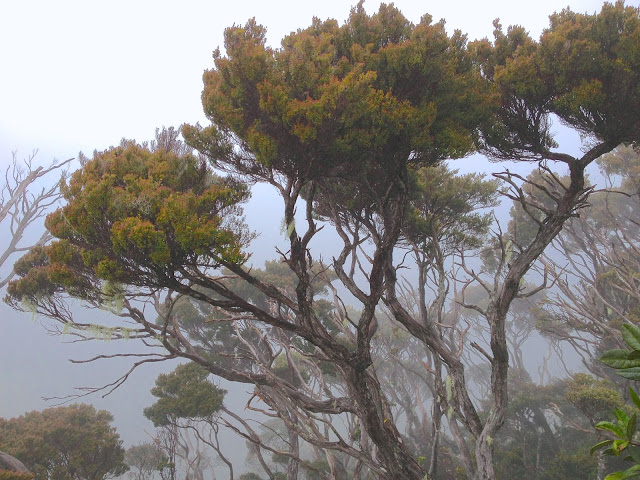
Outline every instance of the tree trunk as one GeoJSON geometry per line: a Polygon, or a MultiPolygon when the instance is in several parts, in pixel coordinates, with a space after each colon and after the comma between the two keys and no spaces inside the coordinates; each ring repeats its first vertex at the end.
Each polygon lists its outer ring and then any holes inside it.
{"type": "Polygon", "coordinates": [[[477,439],[475,452],[477,469],[476,473],[475,480],[495,480],[495,476],[493,460],[493,440],[485,428],[478,440],[477,439]]]}
{"type": "MultiPolygon", "coordinates": [[[[287,466],[287,480],[298,480],[299,463],[298,459],[300,454],[299,449],[299,438],[296,432],[291,428],[287,428],[288,432],[288,436],[289,450],[292,456],[288,461],[287,466]]],[[[288,421],[292,421],[291,415],[288,421]]]]}
{"type": "Polygon", "coordinates": [[[606,475],[606,458],[604,455],[602,449],[598,454],[598,465],[597,480],[604,480],[604,479],[606,475]]]}
{"type": "Polygon", "coordinates": [[[356,365],[349,369],[347,383],[351,390],[351,395],[354,400],[363,427],[378,449],[386,480],[422,480],[429,479],[426,471],[421,467],[403,442],[396,427],[387,403],[383,395],[373,367],[363,368],[356,365]]]}
{"type": "Polygon", "coordinates": [[[453,437],[458,449],[458,453],[466,471],[467,480],[473,480],[475,477],[476,468],[467,444],[460,430],[458,423],[454,417],[449,422],[449,426],[453,437]]]}

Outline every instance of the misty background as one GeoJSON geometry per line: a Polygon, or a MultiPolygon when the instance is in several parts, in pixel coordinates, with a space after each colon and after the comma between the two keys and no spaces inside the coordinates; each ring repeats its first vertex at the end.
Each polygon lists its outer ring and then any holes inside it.
{"type": "MultiPolygon", "coordinates": [[[[0,21],[0,107],[0,167],[4,170],[10,163],[14,151],[19,159],[27,157],[37,148],[36,164],[48,165],[52,160],[63,160],[118,144],[123,137],[142,141],[152,139],[157,127],[206,122],[200,101],[202,71],[213,66],[211,51],[222,45],[223,28],[244,22],[251,17],[268,28],[268,41],[274,48],[285,34],[310,24],[312,17],[346,19],[353,4],[333,0],[320,2],[260,1],[214,2],[188,1],[180,3],[140,1],[87,2],[77,1],[48,2],[43,0],[5,3],[0,21]]],[[[64,397],[78,393],[77,387],[109,385],[131,367],[131,360],[119,359],[72,365],[68,359],[82,360],[101,354],[143,350],[133,342],[73,342],[73,338],[48,334],[46,319],[15,311],[0,302],[0,417],[8,418],[56,405],[60,400],[46,400],[42,397],[64,397]]],[[[499,17],[503,25],[523,24],[535,39],[548,24],[548,15],[566,6],[564,2],[545,0],[537,2],[488,1],[430,2],[401,0],[394,3],[414,24],[427,12],[437,20],[445,17],[448,32],[460,29],[472,39],[492,36],[492,20],[499,17]]],[[[98,393],[79,399],[111,412],[125,448],[148,439],[146,432],[153,432],[153,424],[144,418],[141,411],[155,401],[150,391],[158,374],[172,370],[180,361],[145,366],[135,371],[125,383],[104,399],[98,393]]],[[[252,264],[259,266],[276,257],[275,246],[284,244],[280,199],[267,186],[256,186],[245,209],[246,223],[260,236],[252,243],[252,264]]],[[[501,170],[478,155],[451,163],[463,173],[501,170]]],[[[560,142],[567,153],[578,153],[580,139],[556,125],[560,142]]],[[[242,402],[250,386],[221,385],[229,391],[225,401],[230,404],[242,402]]],[[[571,1],[573,11],[592,13],[600,9],[603,1],[571,1]]],[[[329,260],[334,252],[329,235],[311,245],[329,260]]],[[[93,322],[109,313],[77,307],[77,315],[93,322]]],[[[378,8],[378,2],[365,2],[365,7],[370,13],[378,8]]],[[[510,206],[503,204],[498,213],[505,219],[510,206]]],[[[33,239],[41,236],[40,224],[31,233],[33,239]]],[[[511,170],[531,168],[523,165],[508,165],[511,170]]],[[[9,231],[0,233],[0,242],[6,242],[9,231]]]]}

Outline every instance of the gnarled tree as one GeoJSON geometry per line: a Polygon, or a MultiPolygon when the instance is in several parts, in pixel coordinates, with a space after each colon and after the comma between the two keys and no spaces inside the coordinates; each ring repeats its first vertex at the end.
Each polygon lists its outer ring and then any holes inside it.
{"type": "MultiPolygon", "coordinates": [[[[47,247],[33,250],[15,266],[21,278],[10,285],[8,298],[15,304],[27,299],[42,312],[78,328],[61,303],[68,294],[98,306],[117,300],[119,314],[137,322],[139,336],[153,336],[174,356],[186,357],[227,380],[251,384],[288,429],[289,458],[296,460],[300,438],[325,453],[331,477],[339,474],[333,451],[356,460],[354,477],[365,469],[381,479],[421,479],[430,476],[400,432],[396,412],[383,388],[374,355],[382,305],[392,322],[427,349],[438,397],[434,420],[446,415],[469,431],[473,445],[464,460],[468,478],[493,479],[492,439],[504,421],[507,405],[508,347],[505,322],[513,300],[535,294],[522,288],[524,276],[570,217],[585,205],[590,191],[584,180],[585,167],[620,144],[638,141],[638,10],[620,4],[605,6],[599,15],[579,15],[567,10],[551,17],[551,26],[536,43],[522,29],[496,30],[495,43],[479,42],[469,49],[459,31],[450,36],[427,16],[414,26],[392,7],[383,5],[377,14],[368,17],[359,3],[345,25],[314,20],[312,26],[285,37],[279,50],[265,46],[265,29],[252,22],[225,30],[226,55],[214,53],[215,67],[204,75],[203,105],[211,126],[183,126],[185,139],[201,156],[166,147],[150,148],[130,142],[94,155],[63,189],[67,205],[48,217],[47,226],[58,240],[47,247]],[[419,186],[441,173],[422,169],[471,152],[480,147],[494,157],[539,162],[560,162],[569,168],[569,184],[537,182],[531,187],[549,192],[550,206],[539,205],[522,191],[523,178],[508,172],[496,175],[512,187],[508,195],[534,217],[537,228],[530,242],[521,245],[503,235],[497,239],[497,260],[490,272],[475,271],[467,259],[476,233],[486,228],[486,218],[467,213],[467,224],[429,213],[432,191],[421,197],[419,186]],[[486,345],[473,347],[490,362],[492,395],[487,415],[482,418],[468,391],[461,346],[468,340],[464,329],[442,318],[448,292],[445,253],[456,259],[465,284],[479,283],[489,297],[485,305],[466,304],[485,317],[489,337],[486,345]],[[281,196],[288,250],[279,254],[294,282],[256,272],[247,266],[250,235],[240,219],[240,205],[254,182],[270,184],[281,196]],[[552,114],[587,137],[590,145],[581,158],[558,152],[549,129],[552,114]],[[411,311],[402,297],[400,249],[411,252],[420,275],[418,311],[411,311]],[[329,266],[310,247],[321,226],[332,225],[343,247],[329,266]],[[198,301],[214,329],[184,323],[176,312],[183,298],[198,301]],[[332,425],[336,415],[353,418],[351,439],[332,425]],[[133,299],[153,301],[160,320],[148,319],[133,299]],[[346,306],[334,284],[338,283],[355,299],[356,309],[346,306]],[[426,300],[427,278],[435,279],[435,302],[426,300]],[[210,348],[225,345],[225,354],[210,348]]],[[[490,204],[491,195],[457,200],[479,206],[490,204]]],[[[290,461],[287,478],[296,479],[299,469],[290,461]]],[[[429,468],[435,476],[437,463],[433,459],[429,468]]]]}
{"type": "Polygon", "coordinates": [[[0,250],[0,290],[14,277],[13,269],[9,272],[2,272],[4,266],[12,255],[27,251],[35,245],[44,243],[50,236],[48,232],[38,233],[29,230],[38,220],[42,221],[44,217],[56,204],[61,197],[58,180],[50,181],[51,173],[58,171],[64,175],[64,167],[70,163],[73,159],[58,163],[54,162],[48,167],[36,166],[34,161],[36,154],[35,152],[27,159],[20,162],[14,152],[11,164],[4,169],[4,181],[0,188],[0,226],[7,237],[2,239],[3,246],[0,250]]]}

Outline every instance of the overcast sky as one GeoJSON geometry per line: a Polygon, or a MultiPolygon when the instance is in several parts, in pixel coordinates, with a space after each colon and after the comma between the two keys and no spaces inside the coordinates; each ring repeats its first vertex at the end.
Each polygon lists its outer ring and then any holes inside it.
{"type": "MultiPolygon", "coordinates": [[[[122,137],[146,140],[152,138],[156,127],[199,122],[206,123],[200,105],[201,79],[204,70],[212,67],[212,50],[221,45],[224,27],[243,23],[252,16],[268,28],[268,43],[274,46],[289,32],[309,25],[313,16],[346,20],[352,3],[333,0],[312,2],[237,0],[231,1],[207,1],[184,0],[180,2],[123,0],[100,1],[44,0],[3,1],[0,20],[0,165],[6,164],[14,150],[24,157],[33,149],[40,149],[40,162],[73,157],[81,150],[87,153],[119,143],[122,137]]],[[[116,378],[117,368],[82,367],[66,364],[66,358],[74,356],[86,357],[97,347],[63,345],[58,337],[48,337],[38,321],[31,322],[28,315],[16,316],[3,304],[0,308],[0,416],[13,416],[28,410],[48,406],[40,400],[40,395],[64,395],[74,385],[97,383],[116,378]]],[[[491,36],[493,19],[500,17],[502,25],[521,24],[536,38],[548,24],[548,15],[566,6],[565,2],[556,0],[454,1],[432,1],[401,0],[394,3],[415,24],[424,13],[430,13],[435,19],[446,18],[448,30],[460,29],[472,39],[491,36]]],[[[99,402],[99,407],[111,409],[128,445],[144,438],[143,430],[151,426],[139,419],[157,368],[136,377],[108,402],[99,402]]],[[[604,3],[598,0],[576,0],[569,4],[574,11],[594,13],[604,3]]],[[[378,9],[378,2],[366,1],[365,8],[370,12],[378,9]]]]}
{"type": "MultiPolygon", "coordinates": [[[[156,127],[204,121],[200,103],[201,77],[204,70],[212,67],[212,51],[223,43],[222,34],[225,27],[243,23],[252,16],[268,28],[268,42],[275,47],[288,32],[310,25],[313,16],[346,20],[352,3],[334,0],[311,2],[239,0],[227,1],[184,0],[179,2],[132,0],[90,1],[82,0],[23,0],[3,2],[0,28],[0,162],[5,161],[13,149],[26,153],[37,147],[44,156],[67,158],[82,150],[87,153],[116,144],[124,137],[142,140],[151,138],[156,127]]],[[[565,2],[557,0],[520,1],[516,0],[495,0],[431,1],[401,0],[394,3],[414,23],[428,12],[436,19],[445,18],[449,29],[459,28],[472,39],[492,35],[492,19],[499,17],[504,25],[522,23],[536,38],[548,23],[549,14],[566,6],[565,2]]],[[[593,13],[601,8],[601,0],[576,0],[570,4],[574,11],[593,13]]],[[[370,12],[378,9],[378,2],[366,1],[365,8],[370,12]]]]}

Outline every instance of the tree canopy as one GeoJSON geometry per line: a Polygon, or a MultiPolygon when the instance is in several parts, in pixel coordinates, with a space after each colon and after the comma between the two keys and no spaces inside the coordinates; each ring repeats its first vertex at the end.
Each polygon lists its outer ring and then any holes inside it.
{"type": "Polygon", "coordinates": [[[156,380],[156,385],[150,392],[159,399],[151,406],[144,410],[145,416],[151,420],[155,426],[160,426],[175,423],[177,419],[204,419],[210,417],[220,410],[225,392],[206,379],[210,373],[200,365],[193,363],[181,365],[169,374],[161,374],[156,380]]]}
{"type": "Polygon", "coordinates": [[[111,425],[113,418],[109,411],[97,410],[88,404],[75,404],[70,406],[49,408],[42,411],[31,411],[20,417],[9,419],[0,419],[0,449],[13,455],[24,463],[37,480],[101,480],[109,476],[117,476],[127,471],[127,467],[124,461],[124,448],[117,432],[111,425]]]}

